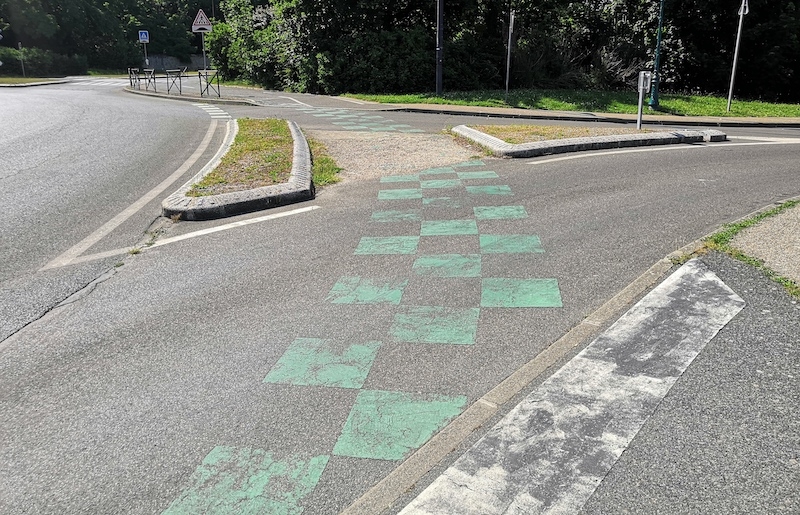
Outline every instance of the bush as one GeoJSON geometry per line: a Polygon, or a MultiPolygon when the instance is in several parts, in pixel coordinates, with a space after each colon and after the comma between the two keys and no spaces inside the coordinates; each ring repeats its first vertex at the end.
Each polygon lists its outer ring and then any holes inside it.
{"type": "Polygon", "coordinates": [[[0,75],[23,76],[23,67],[20,58],[20,52],[24,60],[24,71],[26,76],[37,77],[74,75],[86,73],[88,68],[87,59],[83,56],[64,56],[50,51],[37,48],[24,48],[20,50],[7,47],[0,47],[0,61],[4,62],[0,69],[0,75]]]}

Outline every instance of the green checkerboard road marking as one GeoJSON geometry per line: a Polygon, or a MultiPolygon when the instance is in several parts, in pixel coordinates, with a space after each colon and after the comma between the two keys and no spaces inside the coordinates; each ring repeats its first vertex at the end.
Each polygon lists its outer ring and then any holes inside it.
{"type": "Polygon", "coordinates": [[[358,255],[400,254],[416,254],[420,236],[395,236],[393,237],[362,237],[354,253],[358,255]]]}
{"type": "Polygon", "coordinates": [[[413,264],[413,270],[420,275],[426,275],[438,277],[480,277],[481,271],[481,256],[478,254],[462,255],[454,254],[445,254],[441,255],[429,255],[419,256],[413,264]]]}
{"type": "Polygon", "coordinates": [[[421,221],[421,215],[415,211],[406,211],[390,210],[388,211],[379,211],[373,213],[371,219],[376,222],[393,222],[416,221],[421,221]]]}
{"type": "Polygon", "coordinates": [[[494,186],[466,186],[467,193],[474,195],[512,195],[512,192],[509,186],[505,185],[498,185],[494,186]]]}
{"type": "Polygon", "coordinates": [[[383,183],[412,182],[416,182],[419,181],[419,177],[416,173],[412,175],[408,175],[390,176],[381,177],[380,182],[383,183]]]}
{"type": "Polygon", "coordinates": [[[419,175],[433,175],[438,174],[455,173],[454,167],[438,167],[436,168],[432,168],[421,171],[419,175]]]}
{"type": "Polygon", "coordinates": [[[307,460],[293,459],[278,462],[270,452],[257,449],[217,446],[209,453],[190,478],[190,486],[164,511],[163,515],[226,513],[271,514],[299,515],[303,510],[298,502],[314,489],[329,460],[329,456],[316,456],[307,460]]]}
{"type": "Polygon", "coordinates": [[[483,234],[479,237],[481,254],[494,253],[540,253],[544,252],[539,237],[534,235],[495,235],[483,234]]]}
{"type": "Polygon", "coordinates": [[[474,179],[489,179],[500,178],[494,171],[477,171],[475,172],[457,172],[458,177],[463,180],[474,179]]]}
{"type": "Polygon", "coordinates": [[[420,187],[426,189],[447,188],[451,188],[460,187],[462,183],[459,179],[446,179],[442,180],[424,180],[420,182],[420,187]]]}
{"type": "Polygon", "coordinates": [[[484,166],[484,163],[480,160],[473,160],[453,165],[456,167],[465,167],[480,166],[484,166]]]}
{"type": "Polygon", "coordinates": [[[464,344],[469,345],[474,344],[480,312],[479,308],[453,308],[422,306],[410,306],[402,313],[396,313],[390,332],[395,339],[405,342],[418,343],[464,344]]]}
{"type": "Polygon", "coordinates": [[[421,133],[425,132],[424,130],[420,129],[401,129],[400,132],[405,133],[421,133]]]}
{"type": "Polygon", "coordinates": [[[293,385],[350,388],[362,388],[380,346],[381,342],[367,342],[363,344],[355,344],[345,347],[337,347],[329,340],[310,338],[296,338],[264,379],[265,383],[289,384],[293,385]]]}
{"type": "Polygon", "coordinates": [[[364,130],[369,129],[368,127],[361,125],[346,125],[348,126],[343,126],[344,129],[349,130],[364,130]]]}
{"type": "Polygon", "coordinates": [[[457,209],[461,207],[460,200],[456,198],[446,197],[436,197],[432,198],[423,198],[423,206],[428,206],[436,208],[440,207],[457,209]]]}
{"type": "Polygon", "coordinates": [[[519,308],[542,307],[563,307],[557,279],[524,279],[502,278],[483,278],[482,283],[481,307],[519,308]]]}
{"type": "Polygon", "coordinates": [[[378,200],[392,200],[415,199],[423,199],[422,190],[417,188],[412,189],[398,189],[380,190],[378,193],[378,200]]]}
{"type": "Polygon", "coordinates": [[[439,395],[426,395],[397,392],[367,390],[360,393],[349,415],[342,432],[333,450],[333,455],[383,460],[400,460],[408,453],[420,447],[451,420],[460,414],[468,399],[463,396],[451,397],[439,395]]]}
{"type": "Polygon", "coordinates": [[[357,277],[342,277],[332,288],[326,300],[335,304],[376,304],[383,303],[399,305],[405,287],[407,286],[409,280],[376,280],[357,277]]]}
{"type": "Polygon", "coordinates": [[[478,230],[476,220],[444,220],[442,221],[423,221],[421,227],[421,236],[465,235],[478,235],[478,230]]]}
{"type": "Polygon", "coordinates": [[[480,207],[474,207],[474,214],[478,220],[489,220],[512,219],[523,219],[528,217],[527,211],[525,210],[524,206],[482,206],[480,207]]]}

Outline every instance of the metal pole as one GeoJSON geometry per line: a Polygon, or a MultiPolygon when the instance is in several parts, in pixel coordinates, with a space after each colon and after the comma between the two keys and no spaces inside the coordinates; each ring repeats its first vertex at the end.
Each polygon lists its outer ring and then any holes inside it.
{"type": "Polygon", "coordinates": [[[743,0],[742,6],[739,12],[740,17],[738,27],[733,64],[728,98],[727,103],[727,112],[730,112],[732,100],[735,76],[738,57],[740,41],[743,24],[743,19],[745,12],[745,0],[743,0]]]}
{"type": "Polygon", "coordinates": [[[19,55],[20,59],[23,77],[24,79],[26,76],[24,65],[23,47],[21,42],[18,42],[19,55]]]}
{"type": "Polygon", "coordinates": [[[443,90],[443,46],[444,42],[443,31],[444,20],[443,9],[443,4],[444,0],[437,0],[437,24],[436,47],[436,95],[441,97],[443,90]]]}
{"type": "Polygon", "coordinates": [[[202,42],[203,54],[204,69],[208,69],[207,64],[206,58],[205,39],[205,32],[201,32],[201,38],[202,42]]]}
{"type": "Polygon", "coordinates": [[[144,51],[145,61],[145,65],[148,66],[149,66],[149,61],[147,53],[147,43],[142,43],[144,51]]]}
{"type": "Polygon", "coordinates": [[[505,102],[508,103],[508,97],[510,77],[511,56],[512,46],[512,39],[514,24],[514,20],[515,14],[513,8],[510,13],[509,32],[508,40],[507,59],[507,66],[506,81],[505,102]]]}
{"type": "Polygon", "coordinates": [[[658,91],[660,80],[660,74],[659,70],[660,64],[660,50],[662,38],[663,15],[664,7],[664,0],[660,0],[659,17],[657,33],[657,43],[654,62],[654,75],[652,81],[651,93],[649,103],[649,107],[655,109],[659,107],[658,91]]]}

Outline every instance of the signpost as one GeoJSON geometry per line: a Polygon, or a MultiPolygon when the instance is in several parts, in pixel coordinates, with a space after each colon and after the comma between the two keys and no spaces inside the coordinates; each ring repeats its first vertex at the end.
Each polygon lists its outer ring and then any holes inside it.
{"type": "Polygon", "coordinates": [[[209,19],[202,9],[200,9],[192,24],[192,32],[197,33],[201,33],[202,37],[203,59],[204,69],[208,69],[206,60],[205,41],[204,36],[206,32],[212,32],[212,25],[209,19]]]}
{"type": "Polygon", "coordinates": [[[742,33],[743,19],[744,15],[749,14],[749,7],[748,0],[742,0],[742,4],[738,12],[739,20],[737,36],[730,84],[727,106],[727,112],[730,112],[733,93],[735,74],[738,57],[741,34],[742,33]]]}
{"type": "Polygon", "coordinates": [[[648,71],[640,71],[638,79],[638,101],[637,124],[637,130],[641,130],[642,122],[642,118],[644,95],[651,87],[652,73],[648,71]]]}
{"type": "Polygon", "coordinates": [[[512,49],[514,26],[515,12],[512,8],[510,15],[508,36],[507,59],[507,66],[505,87],[505,100],[507,104],[508,98],[510,75],[511,57],[512,49]]]}
{"type": "Polygon", "coordinates": [[[145,60],[145,65],[149,67],[149,60],[147,54],[147,45],[149,42],[149,31],[145,30],[138,30],[138,39],[139,43],[143,45],[145,60]]]}

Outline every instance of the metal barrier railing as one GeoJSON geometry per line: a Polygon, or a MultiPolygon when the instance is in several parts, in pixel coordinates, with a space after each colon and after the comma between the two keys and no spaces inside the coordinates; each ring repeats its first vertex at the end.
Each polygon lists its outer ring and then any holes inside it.
{"type": "Polygon", "coordinates": [[[217,70],[199,70],[200,90],[200,96],[211,96],[211,92],[216,93],[216,97],[221,97],[220,90],[219,76],[217,70]],[[216,81],[216,88],[214,85],[214,81],[216,81]]]}
{"type": "Polygon", "coordinates": [[[153,92],[157,92],[156,86],[156,82],[155,69],[144,69],[143,71],[145,75],[145,87],[148,92],[152,84],[153,92]]]}
{"type": "Polygon", "coordinates": [[[186,68],[180,69],[165,70],[166,75],[167,87],[167,93],[170,94],[173,88],[178,88],[178,94],[182,94],[182,76],[186,69],[186,68]]]}
{"type": "Polygon", "coordinates": [[[128,68],[129,80],[130,85],[131,89],[141,89],[140,82],[140,77],[138,68],[128,68]]]}

